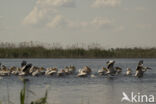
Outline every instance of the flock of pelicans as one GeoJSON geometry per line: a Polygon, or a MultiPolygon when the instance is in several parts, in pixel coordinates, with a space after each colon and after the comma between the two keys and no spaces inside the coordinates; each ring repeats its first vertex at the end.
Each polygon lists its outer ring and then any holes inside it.
{"type": "MultiPolygon", "coordinates": [[[[77,76],[78,77],[88,77],[86,76],[96,77],[96,75],[92,73],[92,69],[87,66],[82,67],[84,68],[78,70],[78,72],[76,72],[76,70],[75,66],[68,66],[63,69],[58,70],[57,68],[46,68],[33,66],[33,65],[26,62],[27,61],[22,61],[21,64],[21,68],[13,66],[9,68],[8,68],[0,63],[0,76],[7,76],[12,75],[25,76],[29,75],[34,76],[44,75],[49,76],[63,76],[72,75],[72,74],[77,76]]],[[[118,67],[114,67],[115,62],[114,60],[110,60],[106,62],[106,66],[108,67],[104,67],[97,72],[99,76],[114,76],[118,75],[122,73],[122,68],[118,67]]],[[[129,68],[127,68],[127,70],[125,74],[123,75],[130,76],[134,76],[139,78],[143,77],[144,73],[149,69],[151,69],[151,68],[143,66],[143,60],[140,60],[137,66],[135,73],[135,75],[133,75],[132,70],[129,68]]]]}

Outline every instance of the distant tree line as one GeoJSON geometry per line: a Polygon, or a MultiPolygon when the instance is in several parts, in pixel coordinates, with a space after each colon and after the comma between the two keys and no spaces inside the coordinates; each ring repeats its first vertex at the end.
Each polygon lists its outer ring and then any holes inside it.
{"type": "Polygon", "coordinates": [[[91,47],[87,49],[81,48],[79,47],[63,48],[59,46],[60,47],[46,48],[41,45],[35,45],[32,43],[27,44],[23,44],[23,43],[17,46],[16,44],[7,43],[0,43],[0,58],[156,58],[156,48],[145,48],[147,49],[141,48],[128,48],[104,49],[97,47],[91,47]]]}

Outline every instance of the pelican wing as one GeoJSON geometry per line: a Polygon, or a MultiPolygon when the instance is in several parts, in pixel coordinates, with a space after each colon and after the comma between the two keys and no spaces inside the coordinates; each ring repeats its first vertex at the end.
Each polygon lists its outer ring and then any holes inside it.
{"type": "Polygon", "coordinates": [[[140,60],[138,64],[139,65],[143,65],[143,60],[140,60]]]}

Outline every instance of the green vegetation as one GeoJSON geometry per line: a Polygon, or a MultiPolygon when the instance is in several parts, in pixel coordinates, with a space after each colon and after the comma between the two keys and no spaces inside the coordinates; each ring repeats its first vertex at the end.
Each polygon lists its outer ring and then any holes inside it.
{"type": "MultiPolygon", "coordinates": [[[[20,104],[25,104],[25,99],[27,91],[26,93],[27,90],[26,89],[27,82],[30,80],[28,79],[26,79],[22,77],[19,77],[19,78],[23,83],[23,87],[20,91],[20,104]]],[[[35,101],[33,101],[29,104],[48,104],[47,100],[48,94],[48,90],[46,90],[45,95],[45,96],[35,101]]],[[[8,97],[8,104],[10,103],[13,104],[15,104],[9,100],[9,99],[8,97]]],[[[0,103],[1,104],[2,104],[1,100],[0,103]]],[[[8,88],[7,87],[7,89],[8,89],[8,88]]],[[[30,91],[30,90],[29,89],[29,91],[30,91]]]]}
{"type": "Polygon", "coordinates": [[[106,50],[102,49],[89,49],[87,50],[82,48],[68,49],[48,49],[41,47],[25,47],[21,48],[0,48],[0,58],[143,58],[156,58],[156,48],[145,49],[139,48],[127,48],[121,49],[123,48],[113,49],[106,50]]]}
{"type": "Polygon", "coordinates": [[[47,89],[44,97],[39,99],[35,101],[32,101],[31,104],[48,104],[47,101],[47,93],[48,95],[47,89]]]}
{"type": "Polygon", "coordinates": [[[22,90],[20,92],[20,104],[25,104],[25,95],[26,85],[26,81],[23,81],[24,85],[22,90]]]}
{"type": "MultiPolygon", "coordinates": [[[[26,88],[26,84],[28,80],[29,81],[28,79],[20,78],[20,79],[23,83],[23,87],[20,92],[20,104],[25,104],[26,88]]],[[[49,104],[47,102],[47,98],[48,92],[46,89],[45,96],[35,101],[32,101],[31,104],[49,104]]]]}
{"type": "Polygon", "coordinates": [[[146,48],[148,49],[140,48],[124,48],[108,49],[104,49],[96,47],[92,48],[90,48],[86,49],[77,47],[71,48],[67,48],[65,49],[60,47],[46,48],[42,47],[44,46],[38,45],[33,45],[29,46],[25,45],[18,45],[20,46],[0,44],[0,58],[156,58],[156,48],[146,48]]]}

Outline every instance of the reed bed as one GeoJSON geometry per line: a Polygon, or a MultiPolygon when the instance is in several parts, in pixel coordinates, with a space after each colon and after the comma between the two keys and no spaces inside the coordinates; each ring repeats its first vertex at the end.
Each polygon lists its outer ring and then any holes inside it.
{"type": "MultiPolygon", "coordinates": [[[[20,104],[27,104],[29,103],[26,103],[26,93],[28,93],[26,89],[28,88],[26,88],[27,84],[27,81],[28,83],[29,79],[26,79],[22,77],[19,77],[19,78],[23,84],[23,87],[20,91],[20,95],[19,93],[20,96],[19,101],[20,99],[20,104]]],[[[46,90],[45,95],[45,96],[36,100],[32,101],[31,102],[30,104],[48,104],[47,100],[48,94],[48,90],[46,90]]],[[[8,100],[7,104],[16,104],[14,102],[10,101],[9,94],[8,95],[8,100]]],[[[1,101],[0,99],[0,104],[3,104],[1,101]]],[[[7,89],[8,91],[8,88],[7,89]]]]}
{"type": "Polygon", "coordinates": [[[108,49],[104,49],[100,47],[96,46],[88,46],[88,48],[83,48],[76,46],[74,47],[62,48],[60,45],[47,48],[45,48],[45,45],[34,45],[33,43],[21,44],[17,45],[9,43],[0,43],[0,58],[143,58],[156,58],[156,48],[118,48],[112,49],[114,48],[108,49]]]}

